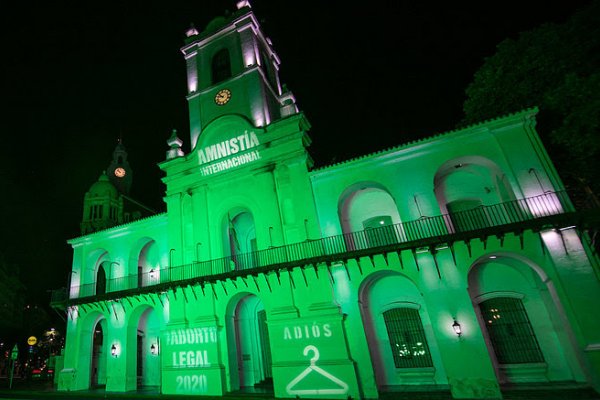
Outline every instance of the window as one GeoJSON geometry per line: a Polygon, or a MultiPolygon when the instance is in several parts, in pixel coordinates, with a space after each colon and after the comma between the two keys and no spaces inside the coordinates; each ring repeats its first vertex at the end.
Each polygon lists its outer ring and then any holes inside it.
{"type": "Polygon", "coordinates": [[[480,310],[497,359],[500,364],[515,364],[544,362],[543,356],[527,315],[522,302],[520,299],[507,297],[498,297],[480,303],[480,310]]]}
{"type": "Polygon", "coordinates": [[[102,219],[103,211],[103,206],[101,205],[92,205],[90,209],[90,218],[91,220],[102,219]]]}
{"type": "Polygon", "coordinates": [[[432,367],[433,364],[418,309],[410,308],[394,308],[383,313],[384,320],[388,334],[391,350],[396,368],[415,368],[432,367]]]}
{"type": "Polygon", "coordinates": [[[114,221],[117,219],[117,211],[116,207],[110,207],[110,219],[114,221]]]}
{"type": "Polygon", "coordinates": [[[221,49],[213,56],[212,63],[212,83],[215,84],[225,80],[231,76],[231,72],[230,59],[229,53],[227,49],[221,49]]]}

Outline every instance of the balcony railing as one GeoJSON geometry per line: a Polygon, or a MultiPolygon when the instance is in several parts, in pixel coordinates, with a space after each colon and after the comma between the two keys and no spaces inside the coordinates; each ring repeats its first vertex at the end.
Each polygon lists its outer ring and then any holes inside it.
{"type": "MultiPolygon", "coordinates": [[[[566,192],[550,192],[542,195],[438,216],[421,218],[417,220],[349,233],[246,253],[183,265],[162,268],[139,275],[137,274],[110,279],[106,283],[105,292],[115,292],[209,276],[297,262],[301,260],[312,260],[330,256],[337,256],[371,249],[414,244],[425,240],[488,229],[497,229],[502,226],[530,221],[575,210],[566,192]]],[[[73,299],[93,296],[105,293],[94,283],[71,287],[69,298],[73,299]]],[[[53,291],[52,303],[66,301],[67,292],[53,291]]]]}

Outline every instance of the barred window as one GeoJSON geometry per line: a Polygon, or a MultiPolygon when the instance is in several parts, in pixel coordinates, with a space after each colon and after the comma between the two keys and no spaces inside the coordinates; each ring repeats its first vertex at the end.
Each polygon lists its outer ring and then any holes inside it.
{"type": "Polygon", "coordinates": [[[517,364],[545,362],[535,335],[522,302],[520,299],[507,297],[497,297],[480,303],[480,310],[497,359],[500,364],[517,364]]]}
{"type": "Polygon", "coordinates": [[[432,367],[433,365],[424,330],[418,310],[413,308],[394,308],[383,313],[384,320],[389,338],[391,350],[396,368],[413,368],[432,367]]]}

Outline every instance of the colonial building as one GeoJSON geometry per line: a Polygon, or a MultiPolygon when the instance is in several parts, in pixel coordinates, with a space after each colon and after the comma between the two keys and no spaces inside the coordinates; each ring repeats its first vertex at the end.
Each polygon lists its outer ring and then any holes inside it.
{"type": "Polygon", "coordinates": [[[118,147],[114,164],[86,196],[82,236],[69,240],[74,252],[70,288],[54,293],[53,304],[66,310],[68,321],[64,365],[59,377],[59,391],[86,390],[99,385],[114,393],[151,385],[164,394],[220,395],[257,386],[284,398],[378,398],[383,392],[420,384],[450,391],[455,398],[501,398],[503,384],[569,382],[598,387],[600,380],[600,319],[594,304],[600,304],[599,266],[591,247],[583,210],[568,196],[536,132],[535,108],[315,170],[307,151],[309,123],[279,79],[280,60],[246,1],[241,1],[235,14],[214,19],[201,33],[190,28],[182,52],[187,64],[191,152],[184,154],[181,140],[174,131],[165,158],[159,165],[164,173],[166,212],[128,222],[120,215],[131,182],[119,181],[130,175],[118,147]]]}

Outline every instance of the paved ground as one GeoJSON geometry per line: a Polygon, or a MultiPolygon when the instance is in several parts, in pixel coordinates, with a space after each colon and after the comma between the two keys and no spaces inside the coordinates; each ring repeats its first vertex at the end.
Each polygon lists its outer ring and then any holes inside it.
{"type": "MultiPolygon", "coordinates": [[[[106,393],[103,389],[87,391],[69,392],[57,392],[50,382],[28,382],[21,380],[15,380],[12,389],[8,389],[8,381],[0,378],[0,399],[10,399],[29,400],[44,399],[67,400],[90,399],[169,399],[186,400],[190,399],[213,400],[262,400],[273,399],[272,395],[260,393],[234,393],[221,397],[160,395],[155,389],[141,390],[137,392],[119,393],[106,393]]],[[[579,386],[567,385],[547,385],[531,387],[523,386],[503,390],[504,400],[600,400],[600,395],[591,389],[579,386]]],[[[390,392],[381,395],[380,400],[452,400],[449,391],[415,391],[416,389],[408,391],[390,392]]]]}

